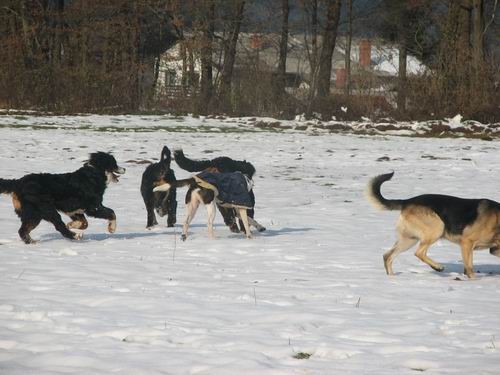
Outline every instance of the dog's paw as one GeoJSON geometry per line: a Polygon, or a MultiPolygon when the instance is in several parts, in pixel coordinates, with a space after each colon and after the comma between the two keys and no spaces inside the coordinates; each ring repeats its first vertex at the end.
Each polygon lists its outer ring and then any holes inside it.
{"type": "Polygon", "coordinates": [[[464,274],[470,279],[475,279],[476,277],[474,272],[470,270],[465,270],[464,268],[464,274]]]}
{"type": "Polygon", "coordinates": [[[435,271],[440,272],[444,271],[444,267],[440,265],[436,265],[438,266],[432,267],[435,271]]]}
{"type": "Polygon", "coordinates": [[[233,233],[240,233],[240,229],[239,229],[237,224],[235,223],[236,224],[231,224],[229,227],[230,231],[233,233]]]}
{"type": "Polygon", "coordinates": [[[71,221],[66,224],[66,227],[69,229],[79,229],[80,225],[81,224],[77,221],[71,221]]]}
{"type": "Polygon", "coordinates": [[[182,241],[186,241],[187,237],[187,235],[183,234],[182,233],[181,238],[182,241]]]}
{"type": "Polygon", "coordinates": [[[108,224],[108,232],[110,233],[114,233],[116,230],[116,220],[110,220],[108,224]]]}
{"type": "Polygon", "coordinates": [[[79,232],[78,233],[74,233],[73,238],[75,240],[81,240],[83,237],[83,233],[79,232]]]}

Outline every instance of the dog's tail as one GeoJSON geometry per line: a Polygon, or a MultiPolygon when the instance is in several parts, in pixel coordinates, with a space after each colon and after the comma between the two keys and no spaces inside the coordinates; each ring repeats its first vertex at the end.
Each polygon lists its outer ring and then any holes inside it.
{"type": "Polygon", "coordinates": [[[171,189],[171,188],[175,188],[187,186],[191,186],[196,184],[196,182],[194,178],[187,178],[189,179],[177,180],[168,182],[158,186],[153,189],[154,192],[165,191],[167,191],[171,189]]]}
{"type": "Polygon", "coordinates": [[[390,172],[392,173],[383,174],[375,177],[371,179],[366,188],[365,193],[366,197],[371,204],[376,208],[383,210],[402,210],[404,200],[390,200],[383,197],[380,190],[382,184],[386,181],[390,180],[393,176],[395,172],[390,172]]]}
{"type": "Polygon", "coordinates": [[[9,194],[14,192],[17,184],[17,180],[13,179],[1,179],[0,177],[0,194],[9,194]]]}
{"type": "Polygon", "coordinates": [[[168,147],[166,146],[164,146],[161,153],[160,163],[161,163],[170,167],[171,162],[172,158],[171,157],[171,153],[168,147]]]}
{"type": "Polygon", "coordinates": [[[179,167],[187,171],[191,172],[195,172],[202,171],[212,166],[210,160],[196,160],[190,159],[186,157],[181,149],[174,151],[174,158],[179,167]]]}

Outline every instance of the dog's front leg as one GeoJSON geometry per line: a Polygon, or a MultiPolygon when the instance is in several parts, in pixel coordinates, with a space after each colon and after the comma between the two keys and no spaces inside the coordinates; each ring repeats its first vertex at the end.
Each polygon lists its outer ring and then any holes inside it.
{"type": "Polygon", "coordinates": [[[147,224],[146,229],[151,229],[158,224],[154,210],[154,201],[155,197],[151,194],[152,195],[144,199],[144,201],[147,213],[147,224]]]}
{"type": "Polygon", "coordinates": [[[239,233],[241,231],[240,230],[237,223],[235,210],[231,208],[226,208],[222,206],[218,205],[217,207],[222,216],[224,220],[224,223],[229,227],[231,232],[235,233],[239,233]]]}
{"type": "Polygon", "coordinates": [[[252,236],[248,220],[247,210],[243,208],[238,208],[238,212],[241,219],[243,223],[245,229],[246,237],[250,239],[252,236]]]}
{"type": "Polygon", "coordinates": [[[475,278],[475,276],[473,268],[473,251],[474,243],[471,241],[462,239],[461,244],[460,242],[462,256],[464,267],[464,272],[467,277],[472,278],[470,279],[475,278]]]}
{"type": "Polygon", "coordinates": [[[113,210],[102,205],[101,205],[97,207],[86,211],[86,213],[90,216],[103,219],[107,219],[108,221],[108,232],[110,233],[114,233],[116,229],[116,216],[113,210]]]}
{"type": "Polygon", "coordinates": [[[266,230],[266,228],[259,223],[254,219],[252,217],[248,216],[248,220],[250,225],[255,227],[259,232],[262,232],[266,230]]]}
{"type": "Polygon", "coordinates": [[[168,227],[172,227],[175,225],[176,221],[177,204],[176,195],[176,190],[177,189],[173,188],[168,192],[167,205],[167,212],[168,216],[167,221],[167,225],[168,227]]]}

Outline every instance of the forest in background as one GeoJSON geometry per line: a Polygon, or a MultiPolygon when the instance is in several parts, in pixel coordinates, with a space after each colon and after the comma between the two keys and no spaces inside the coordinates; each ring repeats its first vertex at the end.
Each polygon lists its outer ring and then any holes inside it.
{"type": "Polygon", "coordinates": [[[417,119],[440,118],[460,113],[466,118],[489,122],[500,121],[500,90],[498,0],[383,0],[375,1],[353,0],[108,0],[0,0],[0,107],[66,113],[88,112],[97,113],[129,113],[158,111],[182,113],[269,116],[288,118],[304,113],[309,117],[392,117],[398,119],[417,119]],[[400,66],[393,89],[394,103],[389,103],[378,95],[360,95],[356,93],[356,80],[351,78],[351,54],[346,52],[346,82],[344,90],[333,90],[332,71],[332,56],[339,38],[346,40],[346,51],[350,50],[352,39],[365,36],[381,38],[397,46],[400,66]],[[279,35],[276,66],[264,71],[256,64],[238,68],[237,43],[242,33],[274,33],[279,35]],[[173,99],[160,96],[156,90],[161,56],[179,42],[185,54],[185,66],[182,72],[182,85],[190,93],[173,99]],[[290,35],[306,35],[306,58],[312,72],[307,82],[307,94],[299,98],[288,91],[286,66],[290,35]],[[408,55],[416,56],[427,68],[423,74],[412,77],[405,72],[408,55]],[[195,76],[194,59],[200,62],[200,73],[195,76]],[[217,61],[213,52],[221,46],[221,56],[217,61]]]}

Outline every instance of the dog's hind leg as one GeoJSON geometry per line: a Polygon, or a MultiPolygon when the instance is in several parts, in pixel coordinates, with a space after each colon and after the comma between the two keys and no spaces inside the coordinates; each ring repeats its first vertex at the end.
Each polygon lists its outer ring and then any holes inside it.
{"type": "Polygon", "coordinates": [[[409,249],[415,245],[418,241],[418,239],[399,234],[399,237],[395,243],[392,248],[383,255],[384,263],[385,270],[388,275],[394,275],[392,267],[393,260],[401,253],[409,249]]]}
{"type": "Polygon", "coordinates": [[[33,230],[37,227],[41,220],[41,217],[37,217],[33,216],[34,217],[25,218],[21,218],[22,222],[21,226],[18,232],[21,239],[27,244],[37,243],[31,238],[30,233],[33,230]]]}
{"type": "Polygon", "coordinates": [[[415,253],[416,256],[425,263],[429,265],[430,267],[436,271],[440,272],[444,270],[444,267],[440,264],[434,261],[429,257],[427,256],[427,252],[430,246],[439,239],[439,237],[437,238],[422,239],[419,244],[415,253]]]}
{"type": "Polygon", "coordinates": [[[187,207],[187,213],[186,218],[183,225],[183,232],[181,236],[181,240],[184,241],[187,239],[187,235],[190,223],[193,219],[195,215],[200,203],[199,197],[194,191],[191,195],[191,199],[188,204],[187,207]]]}
{"type": "Polygon", "coordinates": [[[60,232],[64,237],[71,239],[81,239],[82,235],[81,233],[75,233],[69,230],[64,223],[60,215],[54,208],[50,207],[45,207],[41,210],[42,218],[45,220],[53,224],[56,230],[60,232]]]}
{"type": "Polygon", "coordinates": [[[440,217],[431,210],[425,207],[419,206],[409,206],[403,209],[399,218],[397,226],[398,232],[401,237],[403,235],[420,241],[414,255],[435,270],[440,272],[444,269],[441,265],[427,256],[427,252],[430,246],[441,238],[444,232],[444,224],[440,217]]]}
{"type": "Polygon", "coordinates": [[[250,229],[248,217],[247,212],[247,210],[243,208],[238,208],[238,214],[242,221],[244,226],[245,232],[247,238],[252,238],[252,235],[250,229]]]}
{"type": "Polygon", "coordinates": [[[208,215],[207,222],[208,234],[210,238],[215,238],[214,234],[213,225],[214,220],[216,212],[215,203],[213,200],[211,203],[206,205],[207,211],[207,217],[208,215]]]}
{"type": "Polygon", "coordinates": [[[418,258],[435,270],[439,272],[443,271],[444,267],[427,256],[427,252],[430,246],[441,238],[444,231],[444,223],[435,215],[428,215],[430,216],[419,217],[413,221],[414,231],[418,232],[418,237],[420,241],[415,254],[418,258]]]}

